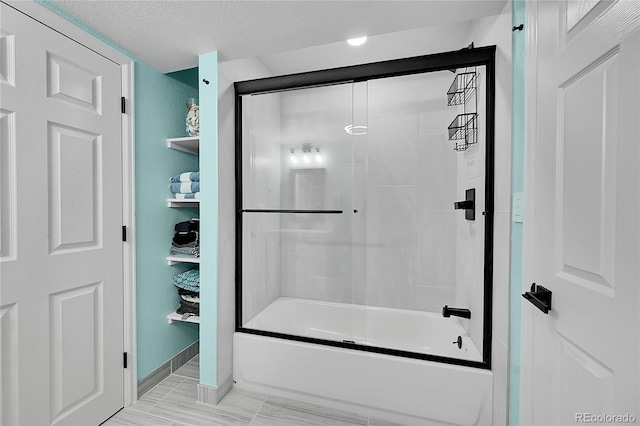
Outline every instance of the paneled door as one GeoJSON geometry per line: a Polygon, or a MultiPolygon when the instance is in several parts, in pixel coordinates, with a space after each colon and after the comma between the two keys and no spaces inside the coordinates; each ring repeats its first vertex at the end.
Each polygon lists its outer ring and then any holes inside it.
{"type": "Polygon", "coordinates": [[[533,2],[531,11],[537,25],[537,90],[529,105],[535,109],[538,122],[532,122],[535,148],[532,186],[535,190],[526,219],[533,228],[527,234],[533,238],[532,281],[551,291],[551,310],[546,313],[524,300],[523,424],[560,425],[587,423],[619,423],[640,418],[640,328],[640,268],[640,176],[639,172],[640,150],[640,1],[563,1],[533,2]]]}
{"type": "Polygon", "coordinates": [[[121,114],[120,110],[121,72],[118,65],[4,4],[0,4],[1,20],[0,58],[1,104],[0,186],[2,203],[0,213],[1,271],[0,308],[1,376],[0,413],[2,425],[98,425],[123,406],[123,308],[121,114]]]}

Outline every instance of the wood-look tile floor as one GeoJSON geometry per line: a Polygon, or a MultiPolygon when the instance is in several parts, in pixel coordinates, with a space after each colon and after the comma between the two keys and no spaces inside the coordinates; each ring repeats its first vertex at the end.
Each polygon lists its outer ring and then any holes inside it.
{"type": "Polygon", "coordinates": [[[278,397],[232,389],[216,407],[197,402],[197,386],[199,374],[199,358],[197,356],[144,395],[134,404],[121,410],[102,425],[109,426],[183,426],[216,425],[283,426],[308,426],[325,425],[398,426],[397,424],[362,416],[352,413],[278,397]]]}

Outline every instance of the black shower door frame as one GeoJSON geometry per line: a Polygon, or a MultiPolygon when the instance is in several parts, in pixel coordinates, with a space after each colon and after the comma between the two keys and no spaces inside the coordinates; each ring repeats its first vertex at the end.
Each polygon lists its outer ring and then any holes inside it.
{"type": "MultiPolygon", "coordinates": [[[[495,56],[496,46],[477,47],[472,47],[449,52],[315,71],[244,81],[234,83],[235,95],[235,143],[236,213],[235,322],[237,332],[383,354],[491,370],[493,271],[494,197],[495,109],[495,56]],[[475,66],[486,66],[486,102],[485,139],[486,143],[485,174],[485,209],[482,213],[485,227],[484,256],[484,297],[482,358],[481,362],[358,344],[341,342],[246,328],[242,327],[242,218],[244,213],[251,210],[243,210],[242,177],[242,96],[310,87],[344,83],[354,83],[376,79],[462,68],[475,66]]],[[[306,211],[284,210],[279,213],[310,213],[306,211]]]]}

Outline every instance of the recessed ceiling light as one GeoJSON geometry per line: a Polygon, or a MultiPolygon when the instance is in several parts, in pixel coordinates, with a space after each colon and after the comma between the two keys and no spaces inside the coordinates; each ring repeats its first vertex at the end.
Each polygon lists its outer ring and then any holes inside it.
{"type": "Polygon", "coordinates": [[[363,135],[367,134],[367,126],[361,125],[355,125],[352,124],[345,126],[344,130],[349,134],[354,136],[363,135]]]}
{"type": "Polygon", "coordinates": [[[361,37],[349,39],[346,41],[352,46],[359,46],[365,43],[368,37],[364,36],[362,37],[361,37]]]}

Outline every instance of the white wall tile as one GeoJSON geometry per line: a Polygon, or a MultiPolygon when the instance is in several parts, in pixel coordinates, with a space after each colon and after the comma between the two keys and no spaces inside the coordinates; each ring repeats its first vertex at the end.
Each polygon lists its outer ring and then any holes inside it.
{"type": "Polygon", "coordinates": [[[417,191],[415,186],[381,186],[380,191],[380,225],[379,234],[380,256],[387,258],[416,259],[417,239],[417,191]]]}
{"type": "Polygon", "coordinates": [[[235,115],[233,106],[235,102],[233,84],[224,74],[219,74],[219,106],[220,104],[218,119],[219,139],[218,156],[218,174],[220,178],[235,178],[235,115]]]}
{"type": "Polygon", "coordinates": [[[329,278],[318,276],[311,276],[309,280],[309,289],[305,298],[315,300],[340,303],[352,303],[352,291],[350,282],[342,279],[329,278]]]}
{"type": "Polygon", "coordinates": [[[441,134],[446,136],[447,132],[447,127],[455,115],[451,112],[456,110],[446,104],[448,101],[446,93],[454,78],[454,74],[449,71],[442,71],[438,72],[434,72],[422,77],[417,91],[419,98],[419,108],[420,112],[419,125],[419,134],[441,134]]]}
{"type": "Polygon", "coordinates": [[[458,201],[457,184],[457,160],[459,153],[453,151],[444,134],[420,135],[418,145],[418,173],[417,177],[418,197],[418,210],[429,210],[452,211],[454,201],[458,201]]]}
{"type": "MultiPolygon", "coordinates": [[[[456,219],[457,223],[456,272],[457,283],[456,288],[456,306],[470,309],[472,314],[471,321],[463,323],[477,347],[481,348],[483,339],[484,279],[484,258],[485,250],[484,223],[485,217],[481,213],[484,208],[484,176],[475,176],[469,168],[464,166],[460,167],[461,162],[459,160],[459,171],[458,190],[461,195],[460,200],[464,199],[465,189],[470,188],[476,188],[476,213],[475,220],[466,220],[463,211],[457,211],[458,215],[456,219]]],[[[468,164],[467,158],[461,157],[463,164],[468,164]]]]}
{"type": "Polygon", "coordinates": [[[417,233],[418,237],[417,254],[417,285],[428,287],[443,287],[454,288],[456,284],[456,267],[457,263],[456,254],[456,211],[419,211],[417,233]]]}
{"type": "Polygon", "coordinates": [[[375,277],[369,277],[367,273],[368,239],[368,234],[354,234],[352,239],[353,243],[351,254],[352,260],[352,280],[350,285],[352,293],[351,303],[362,305],[366,305],[367,289],[370,280],[375,280],[375,277]]]}
{"type": "Polygon", "coordinates": [[[379,279],[368,284],[367,305],[389,307],[403,309],[415,309],[415,284],[414,280],[415,272],[415,265],[412,260],[398,259],[379,258],[378,263],[378,275],[379,279]]]}
{"type": "Polygon", "coordinates": [[[392,112],[380,114],[378,118],[379,127],[377,133],[374,126],[369,134],[369,141],[378,139],[380,148],[380,184],[385,185],[415,185],[417,180],[418,110],[408,110],[410,111],[392,112]]]}
{"type": "Polygon", "coordinates": [[[444,305],[455,306],[454,296],[455,298],[455,291],[453,288],[441,287],[416,286],[416,292],[415,309],[430,312],[440,313],[444,305]]]}
{"type": "Polygon", "coordinates": [[[369,108],[376,112],[382,113],[404,111],[417,111],[419,107],[421,89],[424,87],[425,83],[424,77],[420,75],[410,75],[369,81],[369,88],[376,96],[369,96],[369,108]]]}

